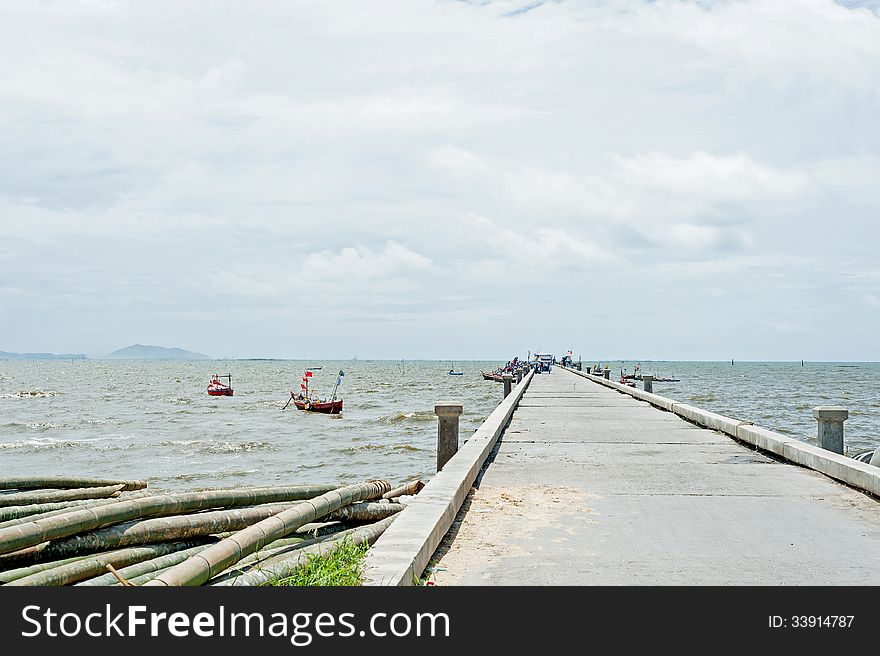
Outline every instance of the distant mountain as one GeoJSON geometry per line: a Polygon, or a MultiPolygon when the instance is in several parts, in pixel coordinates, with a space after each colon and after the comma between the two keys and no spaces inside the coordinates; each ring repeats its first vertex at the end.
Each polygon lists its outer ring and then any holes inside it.
{"type": "Polygon", "coordinates": [[[168,348],[159,346],[135,344],[113,352],[104,357],[107,359],[138,359],[161,360],[212,360],[210,356],[201,353],[188,351],[178,348],[168,348]]]}
{"type": "Polygon", "coordinates": [[[0,360],[43,360],[72,359],[83,360],[88,358],[85,354],[64,354],[42,353],[17,353],[0,351],[0,360]]]}

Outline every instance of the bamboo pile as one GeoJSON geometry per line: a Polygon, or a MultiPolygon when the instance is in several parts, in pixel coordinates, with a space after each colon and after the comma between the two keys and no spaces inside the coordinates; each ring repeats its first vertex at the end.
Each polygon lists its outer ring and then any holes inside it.
{"type": "Polygon", "coordinates": [[[190,492],[154,494],[147,491],[147,482],[51,476],[0,478],[0,585],[22,586],[95,585],[141,585],[164,586],[199,585],[261,585],[289,575],[313,554],[326,554],[346,540],[372,545],[403,508],[402,497],[417,494],[424,484],[416,480],[394,488],[387,481],[375,480],[353,485],[305,485],[219,489],[190,492]]]}

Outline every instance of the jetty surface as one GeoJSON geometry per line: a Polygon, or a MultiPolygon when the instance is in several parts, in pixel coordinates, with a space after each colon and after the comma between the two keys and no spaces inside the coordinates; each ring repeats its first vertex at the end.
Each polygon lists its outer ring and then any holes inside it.
{"type": "Polygon", "coordinates": [[[872,585],[880,584],[880,505],[874,497],[819,473],[755,448],[574,373],[557,367],[550,374],[534,375],[424,574],[436,585],[872,585]]]}

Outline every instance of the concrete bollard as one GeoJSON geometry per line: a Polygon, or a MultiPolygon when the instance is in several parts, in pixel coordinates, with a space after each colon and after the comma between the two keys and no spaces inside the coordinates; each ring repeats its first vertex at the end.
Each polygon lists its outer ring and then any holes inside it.
{"type": "Polygon", "coordinates": [[[651,393],[653,392],[653,375],[643,375],[642,378],[644,391],[651,393]]]}
{"type": "Polygon", "coordinates": [[[880,446],[874,452],[870,460],[869,464],[880,467],[880,446]]]}
{"type": "Polygon", "coordinates": [[[516,369],[516,383],[518,386],[521,382],[523,377],[523,372],[521,368],[516,369]]]}
{"type": "Polygon", "coordinates": [[[437,452],[437,471],[439,472],[458,450],[459,432],[459,419],[463,411],[463,404],[450,402],[438,402],[435,406],[435,413],[438,417],[437,452]]]}
{"type": "Polygon", "coordinates": [[[609,369],[605,369],[604,372],[604,377],[606,380],[610,380],[610,371],[609,369]]]}
{"type": "Polygon", "coordinates": [[[848,409],[837,406],[819,406],[814,408],[813,413],[814,418],[818,420],[818,441],[821,448],[843,455],[844,451],[844,422],[848,417],[848,409]]]}
{"type": "Polygon", "coordinates": [[[578,371],[582,371],[582,365],[581,361],[579,361],[576,366],[578,371]]]}
{"type": "Polygon", "coordinates": [[[503,398],[506,398],[511,392],[513,375],[509,373],[502,374],[503,384],[503,398]]]}

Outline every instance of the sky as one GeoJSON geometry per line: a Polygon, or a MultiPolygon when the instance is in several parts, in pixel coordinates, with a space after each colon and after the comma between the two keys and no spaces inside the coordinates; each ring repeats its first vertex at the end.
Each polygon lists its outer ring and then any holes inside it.
{"type": "Polygon", "coordinates": [[[588,359],[880,360],[880,2],[817,0],[508,0],[158,1],[148,2],[6,0],[0,8],[0,351],[105,354],[135,342],[185,348],[217,357],[503,359],[536,351],[573,352],[588,359]]]}

